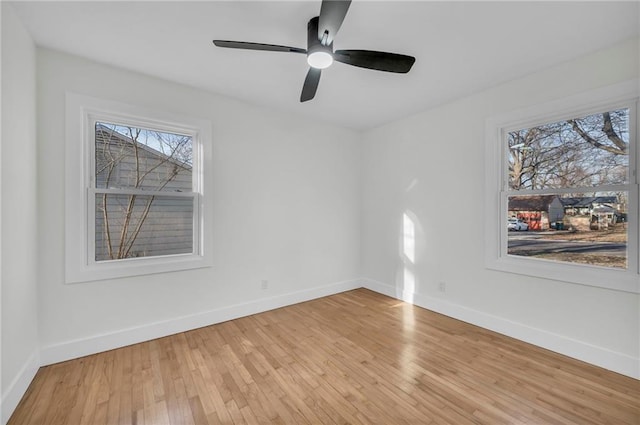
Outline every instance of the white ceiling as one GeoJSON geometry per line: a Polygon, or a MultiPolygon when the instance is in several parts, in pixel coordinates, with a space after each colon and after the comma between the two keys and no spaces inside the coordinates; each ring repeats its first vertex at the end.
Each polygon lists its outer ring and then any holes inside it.
{"type": "Polygon", "coordinates": [[[528,74],[639,35],[640,24],[639,2],[444,2],[354,1],[334,44],[334,49],[369,49],[413,55],[418,59],[409,74],[394,74],[368,70],[337,63],[323,72],[315,100],[301,104],[298,100],[307,69],[305,55],[216,48],[212,43],[213,39],[261,42],[306,48],[306,27],[308,20],[319,13],[319,1],[149,2],[54,2],[16,2],[12,5],[38,45],[75,54],[108,64],[219,93],[252,103],[357,129],[367,129],[528,74]]]}

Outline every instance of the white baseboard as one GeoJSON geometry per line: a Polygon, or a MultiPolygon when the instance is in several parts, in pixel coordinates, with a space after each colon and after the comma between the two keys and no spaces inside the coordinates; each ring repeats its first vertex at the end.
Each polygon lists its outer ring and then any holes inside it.
{"type": "Polygon", "coordinates": [[[1,423],[6,424],[25,393],[36,374],[40,366],[39,356],[37,351],[34,351],[28,358],[19,372],[9,385],[5,392],[3,393],[0,401],[1,423]]]}
{"type": "Polygon", "coordinates": [[[261,299],[163,321],[143,325],[113,332],[41,347],[40,360],[42,366],[97,353],[178,333],[282,307],[354,289],[360,288],[362,283],[358,280],[350,280],[261,299]]]}
{"type": "Polygon", "coordinates": [[[495,316],[443,300],[414,293],[404,293],[397,287],[373,280],[364,278],[361,282],[362,286],[373,291],[408,302],[435,312],[476,325],[525,342],[622,374],[640,380],[640,359],[560,335],[495,316]]]}

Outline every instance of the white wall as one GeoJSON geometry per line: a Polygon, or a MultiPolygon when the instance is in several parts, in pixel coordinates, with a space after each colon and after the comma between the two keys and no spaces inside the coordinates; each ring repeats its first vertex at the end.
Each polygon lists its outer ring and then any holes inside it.
{"type": "Polygon", "coordinates": [[[2,409],[1,419],[4,424],[26,389],[38,366],[37,299],[37,239],[36,134],[36,81],[35,77],[36,59],[34,43],[8,4],[2,2],[2,109],[2,127],[1,190],[2,196],[1,281],[2,303],[1,307],[2,371],[1,379],[2,409]]]}
{"type": "Polygon", "coordinates": [[[360,134],[275,112],[165,81],[125,71],[50,50],[37,50],[38,103],[39,195],[40,260],[39,264],[40,336],[43,363],[50,363],[74,356],[171,333],[268,308],[353,287],[359,274],[359,171],[360,134]],[[214,268],[68,285],[64,284],[64,108],[66,91],[212,120],[214,163],[213,178],[214,268]],[[269,290],[261,290],[261,280],[269,280],[269,290]]]}
{"type": "Polygon", "coordinates": [[[363,144],[363,224],[362,237],[363,275],[370,279],[368,286],[381,291],[408,298],[419,304],[618,371],[640,377],[640,320],[639,295],[486,270],[484,263],[483,213],[484,209],[484,146],[485,120],[491,116],[638,77],[638,40],[631,40],[621,45],[494,88],[367,132],[363,144]],[[406,212],[416,224],[416,261],[405,266],[415,277],[413,287],[405,275],[401,247],[402,217],[406,212]],[[446,293],[438,290],[439,282],[446,283],[446,293]]]}

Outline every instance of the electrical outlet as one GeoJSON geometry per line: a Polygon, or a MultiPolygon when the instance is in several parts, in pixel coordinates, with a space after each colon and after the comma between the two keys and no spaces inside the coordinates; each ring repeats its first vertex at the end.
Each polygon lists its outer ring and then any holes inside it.
{"type": "Polygon", "coordinates": [[[262,280],[261,283],[261,289],[263,290],[267,290],[269,285],[269,284],[268,280],[262,280]]]}
{"type": "Polygon", "coordinates": [[[441,282],[438,283],[438,291],[444,293],[446,293],[446,283],[441,281],[441,282]]]}

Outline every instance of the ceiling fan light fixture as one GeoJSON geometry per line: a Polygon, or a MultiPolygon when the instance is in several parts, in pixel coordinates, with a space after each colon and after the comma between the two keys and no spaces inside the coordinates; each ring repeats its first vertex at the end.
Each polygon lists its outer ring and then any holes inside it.
{"type": "Polygon", "coordinates": [[[309,53],[307,57],[307,61],[310,66],[317,69],[324,69],[329,67],[333,62],[333,58],[331,54],[325,51],[314,51],[316,52],[309,53]]]}

